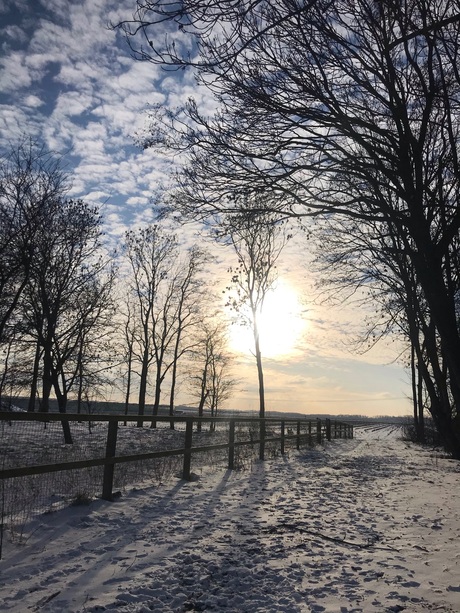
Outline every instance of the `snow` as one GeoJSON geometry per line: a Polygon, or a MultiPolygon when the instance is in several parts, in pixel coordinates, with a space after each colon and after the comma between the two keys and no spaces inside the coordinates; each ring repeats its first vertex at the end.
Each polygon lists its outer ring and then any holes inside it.
{"type": "Polygon", "coordinates": [[[248,471],[204,470],[192,483],[173,477],[163,485],[129,489],[116,502],[94,501],[87,506],[71,507],[34,518],[26,528],[24,544],[4,543],[4,558],[0,563],[0,611],[22,612],[150,612],[217,611],[239,613],[307,613],[460,612],[460,496],[460,465],[436,450],[421,448],[402,440],[398,428],[356,428],[356,439],[334,441],[326,445],[253,464],[248,471]]]}

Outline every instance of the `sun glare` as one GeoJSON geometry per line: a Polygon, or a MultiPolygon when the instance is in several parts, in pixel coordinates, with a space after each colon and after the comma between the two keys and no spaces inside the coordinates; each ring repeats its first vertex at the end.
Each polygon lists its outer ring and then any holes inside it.
{"type": "MultiPolygon", "coordinates": [[[[279,281],[274,289],[269,292],[266,296],[263,309],[259,318],[260,344],[263,357],[273,358],[292,355],[305,327],[306,323],[302,316],[302,309],[295,291],[289,286],[279,281]]],[[[242,353],[254,353],[254,343],[252,329],[235,323],[230,326],[230,345],[233,350],[242,353]]]]}

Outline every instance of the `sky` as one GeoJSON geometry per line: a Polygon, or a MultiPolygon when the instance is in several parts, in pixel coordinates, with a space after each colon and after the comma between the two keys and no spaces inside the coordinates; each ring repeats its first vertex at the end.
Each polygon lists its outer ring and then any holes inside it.
{"type": "MultiPolygon", "coordinates": [[[[24,135],[33,137],[64,157],[73,181],[69,196],[82,198],[101,207],[105,232],[112,243],[117,245],[126,230],[153,220],[152,196],[166,181],[174,160],[138,147],[136,136],[146,128],[149,105],[160,103],[175,107],[193,94],[200,104],[212,105],[212,101],[196,88],[192,72],[171,73],[151,64],[134,60],[123,37],[107,26],[130,17],[135,7],[135,0],[42,0],[0,0],[0,151],[4,152],[24,135]]],[[[398,359],[401,349],[397,344],[389,342],[365,354],[357,353],[354,343],[367,313],[353,304],[326,305],[314,297],[315,274],[311,270],[307,246],[296,239],[285,250],[279,265],[279,288],[273,295],[271,314],[266,323],[267,335],[265,373],[267,409],[311,413],[382,415],[409,415],[411,411],[409,377],[398,359]],[[286,337],[293,337],[287,349],[286,337]]],[[[229,404],[229,408],[257,410],[258,403],[255,360],[248,350],[250,341],[247,337],[236,339],[233,327],[230,334],[236,355],[235,375],[242,381],[229,404]]],[[[232,256],[220,252],[221,267],[215,273],[217,284],[226,284],[226,260],[232,256]]]]}

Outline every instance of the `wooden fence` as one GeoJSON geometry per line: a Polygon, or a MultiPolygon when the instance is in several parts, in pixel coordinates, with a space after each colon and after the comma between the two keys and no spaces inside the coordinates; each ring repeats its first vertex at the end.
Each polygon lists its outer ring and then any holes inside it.
{"type": "Polygon", "coordinates": [[[151,422],[152,416],[99,415],[11,412],[0,412],[0,422],[7,422],[11,423],[19,421],[40,422],[108,422],[107,435],[104,457],[77,461],[8,468],[0,469],[0,480],[11,479],[18,477],[79,469],[96,466],[104,466],[102,489],[102,499],[112,501],[115,464],[179,455],[183,455],[182,479],[191,480],[191,464],[193,454],[220,449],[228,449],[228,469],[233,470],[235,462],[235,451],[238,446],[258,445],[259,459],[264,460],[266,443],[272,442],[279,444],[281,454],[285,453],[287,442],[294,442],[298,450],[302,444],[310,445],[337,438],[353,438],[353,426],[349,423],[327,419],[321,420],[267,418],[263,419],[246,417],[216,418],[200,418],[193,416],[156,416],[156,422],[185,423],[185,440],[183,448],[147,452],[128,455],[116,455],[119,422],[151,422]],[[193,446],[193,425],[197,424],[197,430],[201,431],[201,425],[207,422],[228,425],[228,438],[226,442],[209,445],[193,446]],[[235,440],[235,426],[243,423],[257,425],[258,437],[247,440],[235,440]]]}

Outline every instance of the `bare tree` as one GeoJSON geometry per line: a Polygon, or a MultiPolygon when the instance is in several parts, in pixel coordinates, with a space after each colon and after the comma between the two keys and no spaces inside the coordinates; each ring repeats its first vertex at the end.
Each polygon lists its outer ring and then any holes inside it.
{"type": "Polygon", "coordinates": [[[277,277],[277,263],[289,236],[285,231],[285,226],[276,220],[273,215],[260,213],[257,201],[254,207],[248,204],[246,199],[245,210],[241,214],[228,217],[221,236],[230,243],[237,257],[238,263],[236,267],[228,268],[231,275],[231,284],[227,287],[228,295],[227,304],[236,315],[238,323],[248,326],[252,331],[254,342],[254,355],[256,360],[259,390],[259,418],[265,418],[265,393],[259,323],[263,308],[265,299],[268,293],[272,289],[277,277]]]}
{"type": "MultiPolygon", "coordinates": [[[[216,416],[222,404],[230,398],[239,382],[232,374],[231,370],[233,358],[228,349],[228,324],[224,321],[214,318],[208,320],[204,319],[192,356],[190,372],[190,387],[192,395],[198,402],[198,416],[203,417],[205,407],[209,408],[212,417],[216,416]]],[[[201,430],[201,425],[199,421],[197,430],[201,430]]],[[[211,422],[211,430],[213,427],[213,422],[211,422]]]]}
{"type": "Polygon", "coordinates": [[[77,412],[80,413],[84,402],[89,412],[92,401],[103,396],[104,390],[107,384],[111,384],[113,372],[119,362],[119,358],[114,356],[114,341],[116,329],[115,319],[116,311],[112,293],[117,272],[116,266],[108,265],[105,274],[99,274],[82,292],[84,299],[83,303],[89,307],[81,313],[79,338],[76,347],[75,368],[76,372],[77,400],[77,412]]]}
{"type": "MultiPolygon", "coordinates": [[[[170,363],[171,375],[169,413],[172,417],[174,410],[174,404],[179,360],[192,351],[195,345],[193,332],[196,327],[202,324],[202,314],[205,309],[206,295],[209,291],[209,283],[205,284],[202,275],[205,265],[210,263],[211,259],[209,253],[195,245],[187,251],[185,257],[178,262],[177,271],[174,278],[176,307],[174,316],[175,320],[174,345],[170,363]]],[[[174,428],[174,421],[171,421],[171,428],[174,428]]]]}
{"type": "MultiPolygon", "coordinates": [[[[322,297],[326,296],[335,303],[352,299],[355,305],[364,308],[368,314],[364,321],[366,326],[356,344],[357,351],[366,352],[382,339],[391,335],[394,340],[397,336],[406,348],[400,356],[411,370],[414,410],[414,424],[420,440],[423,441],[424,411],[419,401],[421,397],[417,380],[422,381],[420,363],[440,359],[437,352],[433,355],[427,353],[424,338],[430,317],[424,297],[409,259],[392,228],[376,222],[364,222],[360,220],[344,219],[340,220],[325,220],[317,224],[313,233],[315,237],[316,263],[320,273],[319,287],[322,297]]],[[[424,373],[429,378],[428,367],[424,373]]]]}
{"type": "Polygon", "coordinates": [[[2,353],[0,381],[0,402],[11,402],[12,395],[23,389],[27,387],[24,380],[24,370],[23,366],[18,358],[17,347],[17,339],[18,333],[13,326],[7,326],[2,345],[2,353]]]}
{"type": "Polygon", "coordinates": [[[24,139],[11,148],[10,152],[0,161],[0,343],[3,342],[5,327],[14,313],[22,293],[28,281],[36,243],[35,239],[40,220],[53,201],[62,197],[68,187],[67,177],[60,165],[60,161],[44,148],[30,140],[24,139]]]}
{"type": "MultiPolygon", "coordinates": [[[[156,426],[155,418],[159,412],[162,389],[167,376],[170,376],[169,405],[169,413],[173,416],[179,362],[192,348],[195,342],[191,331],[198,324],[205,293],[202,274],[205,265],[209,260],[208,253],[194,245],[188,249],[179,247],[177,239],[170,231],[156,224],[135,232],[131,231],[127,235],[127,254],[134,274],[131,289],[136,304],[131,323],[129,341],[135,341],[132,355],[137,359],[141,366],[139,400],[139,413],[143,416],[150,372],[153,371],[154,395],[152,413],[152,427],[156,426]]],[[[171,420],[171,428],[175,426],[171,420]]]]}
{"type": "MultiPolygon", "coordinates": [[[[77,372],[83,373],[83,360],[88,357],[90,331],[97,325],[103,309],[107,307],[111,281],[103,282],[100,275],[106,264],[98,253],[100,246],[100,217],[98,211],[79,201],[66,200],[65,195],[69,187],[68,177],[62,169],[60,159],[31,141],[23,140],[2,160],[0,179],[0,215],[2,223],[0,227],[0,338],[9,325],[14,331],[14,350],[16,364],[20,365],[30,387],[29,410],[33,410],[40,377],[43,385],[41,403],[41,410],[48,411],[50,394],[54,390],[60,411],[65,412],[68,394],[77,378],[77,372]]],[[[67,423],[63,422],[65,443],[72,443],[72,437],[67,423]]]]}
{"type": "Polygon", "coordinates": [[[122,376],[125,380],[124,385],[125,403],[124,413],[128,416],[132,384],[134,361],[134,355],[137,332],[137,323],[134,311],[134,307],[131,302],[131,298],[129,295],[126,301],[126,311],[122,313],[123,317],[122,325],[123,335],[121,345],[122,361],[121,359],[122,376]]]}
{"type": "MultiPolygon", "coordinates": [[[[134,231],[126,232],[125,247],[127,256],[133,275],[130,287],[131,292],[136,302],[136,316],[140,319],[137,327],[138,333],[136,340],[137,350],[134,354],[140,365],[140,375],[138,409],[139,415],[144,415],[148,382],[149,368],[155,358],[157,363],[162,357],[161,343],[160,339],[161,335],[157,328],[164,314],[169,307],[171,296],[165,288],[177,251],[177,241],[174,235],[163,233],[158,225],[153,225],[134,231]]],[[[167,326],[163,331],[163,337],[168,333],[167,326]]],[[[142,420],[138,420],[138,426],[142,427],[142,420]]],[[[157,380],[162,375],[157,370],[157,380]]]]}
{"type": "Polygon", "coordinates": [[[165,0],[138,1],[133,21],[120,24],[138,57],[160,64],[194,68],[198,82],[215,94],[217,111],[213,116],[202,114],[193,100],[183,110],[159,109],[145,146],[164,144],[179,148],[186,156],[185,170],[177,175],[181,185],[173,206],[201,218],[238,207],[234,196],[248,189],[272,194],[265,205],[282,216],[332,214],[388,224],[395,229],[428,305],[443,359],[444,374],[452,401],[436,403],[429,408],[450,451],[460,458],[460,358],[460,336],[455,291],[450,279],[457,274],[453,265],[460,228],[460,172],[458,155],[460,80],[458,57],[460,30],[460,4],[458,0],[427,1],[324,0],[235,3],[217,0],[211,4],[202,0],[173,5],[165,0]],[[149,32],[159,24],[167,22],[179,32],[162,43],[149,32]],[[145,37],[147,45],[139,47],[136,36],[145,37]],[[190,55],[190,41],[197,52],[190,55]]]}
{"type": "Polygon", "coordinates": [[[173,273],[170,278],[166,280],[156,304],[156,308],[153,313],[151,334],[153,353],[154,385],[154,399],[152,412],[153,418],[151,422],[151,428],[157,427],[155,418],[159,412],[162,388],[165,379],[171,368],[173,362],[170,358],[174,349],[177,327],[176,277],[173,273]]]}
{"type": "MultiPolygon", "coordinates": [[[[366,349],[388,334],[398,335],[408,347],[405,353],[407,366],[411,369],[415,429],[420,441],[424,440],[424,410],[426,406],[425,398],[429,399],[429,406],[433,408],[435,422],[442,405],[454,413],[454,400],[450,391],[450,384],[445,375],[446,363],[436,326],[422,287],[409,255],[395,228],[388,223],[346,219],[325,220],[318,224],[315,230],[322,282],[320,286],[331,288],[336,299],[338,295],[356,297],[358,290],[365,290],[360,302],[373,305],[375,314],[368,319],[368,329],[362,340],[366,349]]],[[[456,252],[454,248],[450,258],[449,284],[453,295],[458,295],[460,288],[456,252]]]]}
{"type": "MultiPolygon", "coordinates": [[[[112,270],[104,277],[108,264],[107,259],[100,252],[101,220],[98,210],[79,200],[55,200],[47,208],[36,230],[34,257],[31,264],[29,281],[21,299],[21,317],[26,326],[26,335],[40,347],[42,366],[42,388],[41,411],[49,411],[50,391],[54,390],[60,412],[65,413],[69,393],[82,373],[84,357],[95,351],[95,331],[100,337],[102,316],[110,307],[110,298],[113,276],[112,270]]],[[[63,422],[65,443],[72,443],[68,422],[63,422]]]]}
{"type": "MultiPolygon", "coordinates": [[[[223,343],[223,337],[216,336],[211,342],[210,351],[210,357],[208,381],[208,393],[206,399],[206,403],[209,408],[212,417],[217,416],[219,411],[223,404],[231,398],[240,381],[234,377],[231,370],[233,361],[233,358],[223,343]]],[[[211,421],[210,428],[212,432],[215,428],[215,422],[211,421]]]]}

